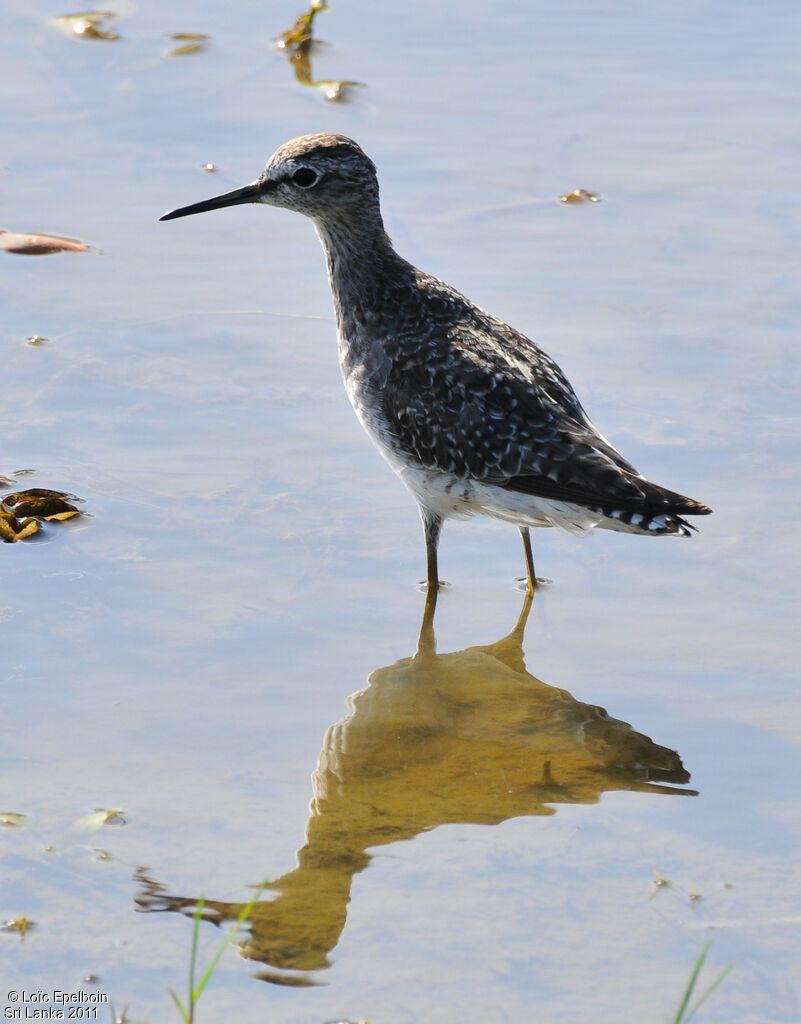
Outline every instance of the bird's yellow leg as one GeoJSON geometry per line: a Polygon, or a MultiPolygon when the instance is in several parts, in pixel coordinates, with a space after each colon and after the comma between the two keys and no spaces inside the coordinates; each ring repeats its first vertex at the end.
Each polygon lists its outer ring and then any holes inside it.
{"type": "Polygon", "coordinates": [[[433,595],[435,600],[440,586],[438,571],[438,560],[437,553],[442,524],[442,518],[421,506],[420,511],[423,524],[426,548],[427,573],[426,578],[426,585],[429,598],[433,595]]]}
{"type": "Polygon", "coordinates": [[[520,532],[523,543],[526,564],[527,578],[527,593],[532,598],[536,590],[536,580],[530,536],[530,531],[528,527],[521,527],[520,532]]]}

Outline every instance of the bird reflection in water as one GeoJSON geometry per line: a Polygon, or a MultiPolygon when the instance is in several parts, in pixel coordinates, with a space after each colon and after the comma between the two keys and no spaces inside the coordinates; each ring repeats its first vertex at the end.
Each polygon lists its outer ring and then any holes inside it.
{"type": "MultiPolygon", "coordinates": [[[[297,853],[297,867],[268,885],[272,898],[259,901],[250,913],[249,932],[239,947],[243,956],[267,965],[260,978],[279,984],[315,984],[312,972],[330,966],[329,955],[344,928],[353,877],[369,865],[369,848],[413,837],[445,823],[497,824],[516,816],[555,814],[555,804],[596,803],[607,790],[695,796],[692,790],[674,788],[690,780],[678,754],[608,715],[604,708],[582,703],[566,691],[543,683],[525,670],[522,641],[533,599],[527,596],[514,630],[496,643],[438,655],[433,626],[436,595],[427,602],[416,654],[370,674],[366,688],[348,698],[348,714],[327,731],[315,771],[305,845],[297,853]]],[[[140,874],[143,891],[136,899],[140,909],[195,912],[197,898],[170,896],[150,877],[140,874]]],[[[237,918],[245,904],[205,900],[202,916],[219,924],[237,918]]]]}

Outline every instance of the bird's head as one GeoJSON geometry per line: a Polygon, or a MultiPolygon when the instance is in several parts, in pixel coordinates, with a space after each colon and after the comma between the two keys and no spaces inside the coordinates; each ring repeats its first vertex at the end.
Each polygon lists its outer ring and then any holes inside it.
{"type": "Polygon", "coordinates": [[[320,134],[300,137],[285,143],[276,151],[257,180],[252,183],[211,199],[171,211],[159,219],[168,220],[229,206],[250,203],[262,203],[299,212],[320,223],[351,216],[358,209],[363,215],[373,210],[378,213],[378,185],[375,166],[355,142],[344,136],[333,134],[320,134]]]}

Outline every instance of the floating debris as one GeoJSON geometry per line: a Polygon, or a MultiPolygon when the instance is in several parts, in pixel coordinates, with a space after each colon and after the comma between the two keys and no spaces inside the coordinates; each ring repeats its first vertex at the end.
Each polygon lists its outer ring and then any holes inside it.
{"type": "Polygon", "coordinates": [[[125,819],[121,809],[110,809],[98,808],[73,822],[62,837],[57,846],[51,848],[51,852],[62,852],[76,845],[86,843],[89,838],[102,827],[106,825],[125,825],[125,819]]]}
{"type": "MultiPolygon", "coordinates": [[[[41,488],[33,488],[4,495],[0,504],[0,540],[7,543],[12,543],[30,538],[40,531],[42,522],[66,521],[82,514],[71,502],[80,500],[73,495],[53,490],[41,488]]],[[[7,488],[11,482],[8,477],[0,477],[0,488],[7,488]]],[[[30,475],[34,470],[19,470],[12,475],[16,477],[30,475]]]]}
{"type": "Polygon", "coordinates": [[[39,524],[35,519],[28,518],[20,520],[12,514],[7,512],[0,512],[0,540],[6,543],[12,543],[27,539],[37,533],[40,529],[39,524]]]}
{"type": "Polygon", "coordinates": [[[564,204],[584,202],[589,202],[596,203],[602,201],[600,194],[591,192],[582,188],[577,188],[571,192],[560,196],[559,201],[564,204]]]}
{"type": "Polygon", "coordinates": [[[324,0],[311,0],[309,11],[299,16],[291,27],[280,36],[276,42],[277,48],[290,53],[290,59],[296,78],[300,84],[320,89],[328,100],[337,101],[342,100],[344,90],[354,86],[363,86],[364,83],[348,80],[315,80],[312,75],[310,56],[315,41],[313,37],[313,27],[314,19],[318,13],[329,9],[324,0]]]}
{"type": "Polygon", "coordinates": [[[305,41],[311,41],[313,30],[314,19],[318,13],[329,10],[328,5],[322,0],[311,0],[309,12],[299,16],[291,27],[282,34],[276,41],[277,49],[288,49],[296,47],[305,41]]]}
{"type": "Polygon", "coordinates": [[[87,250],[87,245],[76,239],[32,233],[28,234],[10,232],[0,228],[0,249],[12,253],[30,255],[37,255],[50,254],[63,251],[72,251],[81,252],[87,250]]]}
{"type": "Polygon", "coordinates": [[[183,56],[199,52],[205,48],[210,37],[202,33],[169,33],[168,38],[173,41],[181,44],[168,51],[165,55],[167,57],[174,57],[183,56]]]}
{"type": "Polygon", "coordinates": [[[290,57],[290,62],[294,70],[296,78],[301,84],[322,90],[327,99],[334,101],[342,100],[343,89],[351,87],[362,87],[364,83],[348,80],[313,80],[310,61],[311,39],[307,39],[299,44],[290,57]]]}
{"type": "Polygon", "coordinates": [[[20,827],[24,825],[27,819],[24,814],[13,812],[0,812],[0,825],[4,825],[10,827],[20,827]]]}
{"type": "MultiPolygon", "coordinates": [[[[265,981],[276,986],[292,988],[307,988],[320,986],[322,983],[310,977],[277,971],[264,971],[252,976],[258,980],[265,981]]],[[[350,1022],[350,1024],[356,1024],[356,1022],[350,1022]]]]}
{"type": "Polygon", "coordinates": [[[7,931],[16,931],[20,933],[21,938],[24,938],[27,931],[35,927],[35,922],[28,920],[24,915],[18,918],[4,922],[0,928],[7,931]]]}
{"type": "Polygon", "coordinates": [[[40,518],[50,521],[64,521],[82,513],[66,499],[79,500],[73,495],[53,490],[41,488],[32,488],[4,496],[2,500],[2,506],[4,510],[18,516],[22,515],[40,518]]]}
{"type": "Polygon", "coordinates": [[[111,824],[116,825],[125,825],[126,821],[122,809],[113,809],[95,808],[92,814],[81,820],[93,819],[99,821],[99,826],[111,824]]]}
{"type": "Polygon", "coordinates": [[[61,15],[52,19],[52,24],[67,34],[77,38],[105,40],[114,41],[120,38],[118,33],[112,28],[108,27],[107,23],[116,17],[115,12],[103,10],[90,11],[61,15]]]}
{"type": "Polygon", "coordinates": [[[208,162],[201,165],[202,170],[207,173],[216,173],[218,167],[212,162],[208,162]]]}
{"type": "Polygon", "coordinates": [[[349,80],[322,80],[312,84],[323,90],[325,97],[331,101],[339,101],[343,98],[343,89],[354,87],[363,87],[365,83],[349,80]]]}

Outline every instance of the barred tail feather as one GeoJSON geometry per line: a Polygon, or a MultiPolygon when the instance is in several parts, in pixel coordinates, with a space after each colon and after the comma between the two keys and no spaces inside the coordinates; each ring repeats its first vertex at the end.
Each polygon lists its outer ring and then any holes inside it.
{"type": "MultiPolygon", "coordinates": [[[[670,512],[664,512],[653,514],[620,510],[612,510],[605,513],[603,521],[599,524],[600,528],[657,536],[678,536],[689,537],[698,529],[681,516],[670,512]]],[[[690,514],[707,514],[712,511],[703,506],[704,512],[694,512],[690,514]]]]}

